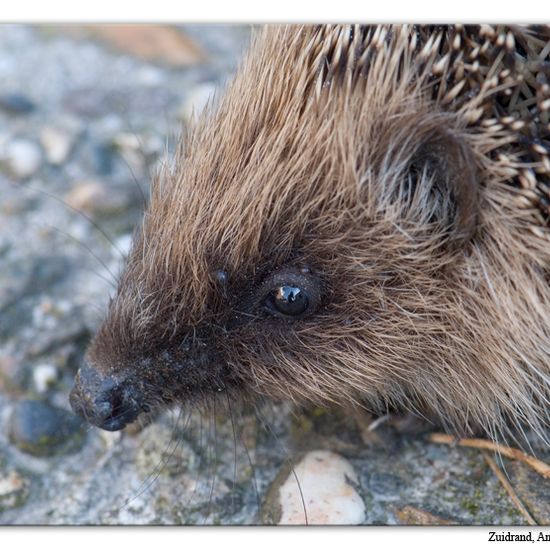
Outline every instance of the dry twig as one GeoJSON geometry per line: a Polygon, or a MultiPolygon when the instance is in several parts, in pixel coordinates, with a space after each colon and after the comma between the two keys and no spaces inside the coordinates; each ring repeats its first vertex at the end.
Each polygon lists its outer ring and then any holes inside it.
{"type": "Polygon", "coordinates": [[[550,466],[544,462],[532,456],[528,455],[517,449],[501,445],[488,440],[471,438],[457,439],[450,435],[439,433],[434,433],[427,436],[430,442],[468,447],[492,451],[508,458],[518,460],[528,465],[540,475],[547,479],[550,479],[550,466]]]}
{"type": "Polygon", "coordinates": [[[485,449],[481,451],[481,452],[489,466],[500,482],[510,497],[516,507],[524,517],[529,525],[538,525],[519,498],[508,480],[496,463],[485,449]]]}

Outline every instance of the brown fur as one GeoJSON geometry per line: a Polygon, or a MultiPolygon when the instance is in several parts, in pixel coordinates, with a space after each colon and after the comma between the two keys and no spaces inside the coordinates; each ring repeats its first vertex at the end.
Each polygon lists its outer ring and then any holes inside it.
{"type": "Polygon", "coordinates": [[[526,424],[544,438],[550,412],[550,239],[545,209],[550,178],[547,74],[550,30],[521,28],[291,26],[268,28],[256,37],[246,62],[220,102],[205,113],[186,138],[173,163],[154,183],[151,201],[106,319],[89,350],[89,365],[98,372],[116,377],[127,372],[148,405],[200,401],[219,390],[246,396],[257,395],[318,403],[355,404],[379,411],[394,407],[434,414],[451,429],[462,434],[481,427],[495,437],[526,424]],[[263,281],[287,266],[311,268],[321,280],[321,305],[313,315],[292,322],[276,319],[249,304],[260,301],[263,281]],[[419,172],[413,195],[403,183],[414,160],[431,163],[436,175],[419,172]],[[225,286],[212,275],[220,268],[228,272],[225,286]],[[445,181],[438,190],[433,178],[445,181]]]}

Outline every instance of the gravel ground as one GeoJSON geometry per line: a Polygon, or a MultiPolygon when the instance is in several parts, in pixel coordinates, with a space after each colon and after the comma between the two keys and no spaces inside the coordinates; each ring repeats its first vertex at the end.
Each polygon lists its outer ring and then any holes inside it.
{"type": "MultiPolygon", "coordinates": [[[[0,524],[249,524],[280,521],[278,490],[299,460],[312,451],[326,450],[346,459],[346,468],[354,468],[354,498],[362,499],[360,521],[367,524],[522,524],[527,523],[478,451],[428,443],[423,430],[404,430],[394,423],[381,424],[374,438],[361,429],[361,422],[340,411],[292,410],[286,405],[263,404],[253,411],[168,412],[146,424],[113,434],[86,426],[71,414],[67,396],[89,339],[97,327],[147,198],[150,177],[173,148],[180,130],[211,93],[230,78],[249,36],[249,28],[233,26],[155,27],[144,40],[143,29],[131,28],[122,45],[116,27],[106,28],[0,26],[0,524]]],[[[550,524],[550,483],[516,461],[502,464],[517,493],[539,523],[550,524]]]]}

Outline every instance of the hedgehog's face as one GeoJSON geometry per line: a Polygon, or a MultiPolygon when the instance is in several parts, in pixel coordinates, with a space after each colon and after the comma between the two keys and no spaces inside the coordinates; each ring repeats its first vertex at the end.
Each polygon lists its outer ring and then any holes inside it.
{"type": "Polygon", "coordinates": [[[87,366],[80,371],[70,402],[92,423],[109,430],[120,429],[143,411],[176,402],[203,402],[216,395],[230,401],[234,395],[264,395],[320,403],[365,401],[377,409],[408,399],[410,377],[428,376],[431,361],[439,364],[445,332],[447,300],[453,277],[452,266],[474,229],[475,180],[470,154],[447,130],[431,126],[409,150],[405,145],[388,155],[376,160],[363,172],[356,168],[365,159],[331,159],[328,166],[322,159],[326,152],[293,171],[280,169],[281,157],[271,151],[270,165],[259,174],[266,187],[253,191],[259,171],[243,170],[239,186],[173,180],[157,186],[141,234],[136,241],[107,318],[89,350],[87,366]]]}
{"type": "Polygon", "coordinates": [[[462,300],[452,294],[455,263],[465,261],[464,250],[476,227],[478,181],[473,154],[453,126],[453,119],[434,113],[432,105],[411,99],[411,91],[404,86],[399,97],[370,97],[370,110],[364,109],[364,95],[328,95],[327,101],[305,103],[298,95],[294,105],[289,87],[298,77],[288,77],[281,68],[281,83],[264,80],[250,93],[250,81],[239,80],[213,120],[204,122],[176,162],[177,169],[154,186],[151,204],[105,321],[90,348],[86,367],[80,370],[71,398],[72,407],[93,423],[108,430],[119,429],[149,408],[179,402],[203,402],[217,395],[230,401],[234,395],[262,395],[325,403],[366,402],[376,409],[413,399],[419,381],[429,387],[446,359],[450,313],[462,300]]]}

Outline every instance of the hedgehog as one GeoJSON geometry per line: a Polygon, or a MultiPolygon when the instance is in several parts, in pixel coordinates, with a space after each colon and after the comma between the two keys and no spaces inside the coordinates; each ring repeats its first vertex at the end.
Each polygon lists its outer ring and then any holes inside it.
{"type": "Polygon", "coordinates": [[[176,405],[186,408],[206,406],[216,400],[245,402],[263,398],[301,404],[362,408],[375,414],[406,410],[432,419],[457,436],[483,432],[494,439],[535,432],[547,445],[550,417],[550,26],[462,25],[270,25],[255,34],[249,54],[221,98],[209,105],[184,136],[172,161],[155,178],[147,208],[103,322],[90,345],[70,396],[71,407],[90,423],[107,430],[120,430],[143,414],[176,405]]]}

